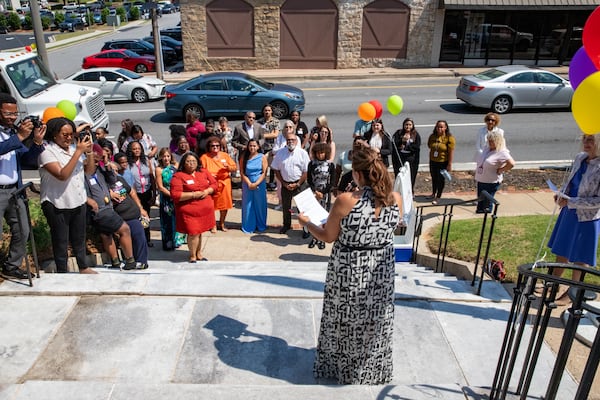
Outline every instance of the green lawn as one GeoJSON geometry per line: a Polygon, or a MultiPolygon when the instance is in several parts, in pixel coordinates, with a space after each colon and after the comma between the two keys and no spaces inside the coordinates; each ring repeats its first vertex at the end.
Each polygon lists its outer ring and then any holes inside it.
{"type": "MultiPolygon", "coordinates": [[[[518,275],[517,267],[520,265],[535,262],[537,258],[541,258],[545,256],[544,261],[555,262],[555,257],[546,246],[557,216],[521,216],[517,217],[497,217],[489,255],[490,258],[504,260],[507,271],[506,281],[515,283],[518,275]]],[[[446,256],[453,258],[470,262],[474,262],[477,254],[477,247],[481,230],[481,219],[468,219],[464,220],[452,220],[446,256]]],[[[428,242],[429,247],[434,254],[437,250],[441,225],[437,225],[431,232],[432,237],[428,242]]],[[[588,274],[587,282],[600,285],[600,278],[588,274]]],[[[485,249],[482,249],[481,257],[483,258],[485,249]]],[[[486,231],[485,241],[489,235],[486,231]]],[[[491,223],[488,219],[488,228],[491,223]]]]}

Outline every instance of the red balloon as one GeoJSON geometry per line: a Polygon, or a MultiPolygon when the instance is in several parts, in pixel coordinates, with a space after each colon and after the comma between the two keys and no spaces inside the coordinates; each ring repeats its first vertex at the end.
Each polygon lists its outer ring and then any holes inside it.
{"type": "Polygon", "coordinates": [[[593,62],[597,69],[600,69],[600,7],[597,7],[589,16],[584,26],[582,37],[583,45],[591,61],[593,62]]]}
{"type": "Polygon", "coordinates": [[[25,46],[25,49],[27,52],[31,52],[32,50],[31,46],[27,45],[29,46],[25,46]]]}
{"type": "Polygon", "coordinates": [[[383,110],[382,104],[378,101],[376,100],[372,100],[368,102],[376,109],[375,119],[379,119],[382,116],[383,110]]]}

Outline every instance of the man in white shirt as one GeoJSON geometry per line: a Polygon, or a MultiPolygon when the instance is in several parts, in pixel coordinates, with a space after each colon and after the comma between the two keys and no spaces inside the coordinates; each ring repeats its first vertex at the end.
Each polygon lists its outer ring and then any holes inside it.
{"type": "Polygon", "coordinates": [[[306,182],[308,166],[310,160],[307,152],[298,145],[298,135],[291,129],[285,134],[286,140],[286,148],[276,152],[271,166],[275,171],[276,176],[281,184],[281,188],[283,224],[279,234],[285,234],[291,227],[291,206],[292,198],[301,191],[303,184],[306,182]]]}

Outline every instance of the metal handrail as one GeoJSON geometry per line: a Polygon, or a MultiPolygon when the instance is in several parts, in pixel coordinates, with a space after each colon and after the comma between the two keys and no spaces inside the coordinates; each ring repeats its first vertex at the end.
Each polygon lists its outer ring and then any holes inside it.
{"type": "MultiPolygon", "coordinates": [[[[490,394],[490,400],[505,399],[507,395],[516,395],[523,399],[528,397],[534,373],[550,320],[552,311],[557,307],[555,302],[560,284],[570,286],[569,295],[572,301],[571,307],[567,309],[568,316],[561,344],[556,356],[552,374],[548,382],[544,399],[549,400],[556,399],[561,378],[564,372],[572,344],[575,339],[577,328],[586,308],[586,296],[600,293],[600,286],[584,281],[586,275],[591,274],[600,277],[600,271],[572,264],[548,263],[519,265],[519,275],[514,291],[514,297],[490,394]],[[545,282],[540,297],[540,306],[531,323],[531,333],[527,339],[525,329],[530,317],[531,303],[538,300],[534,292],[538,281],[545,282]],[[562,268],[566,270],[577,270],[582,272],[581,281],[575,281],[553,275],[555,268],[562,268]],[[517,355],[527,343],[527,347],[521,369],[517,371],[517,355]],[[520,378],[516,388],[509,390],[510,381],[518,372],[520,378]]],[[[597,330],[574,400],[587,400],[600,360],[600,330],[597,330]]]]}
{"type": "MultiPolygon", "coordinates": [[[[478,288],[476,294],[480,294],[484,271],[483,265],[487,262],[496,220],[498,209],[500,203],[495,199],[486,191],[482,191],[480,197],[469,200],[462,200],[453,202],[443,205],[444,209],[442,216],[442,220],[435,267],[435,272],[445,272],[445,263],[449,234],[454,213],[454,206],[470,205],[484,199],[490,201],[493,205],[493,209],[491,215],[491,223],[485,247],[484,257],[482,265],[482,272],[478,288]]],[[[413,238],[413,242],[412,261],[415,262],[418,254],[418,249],[420,237],[422,233],[423,222],[430,214],[425,215],[424,210],[433,207],[439,208],[439,205],[421,205],[416,208],[415,234],[413,238]]],[[[474,271],[471,286],[474,286],[486,229],[488,220],[488,212],[483,213],[482,225],[478,245],[474,271]]]]}

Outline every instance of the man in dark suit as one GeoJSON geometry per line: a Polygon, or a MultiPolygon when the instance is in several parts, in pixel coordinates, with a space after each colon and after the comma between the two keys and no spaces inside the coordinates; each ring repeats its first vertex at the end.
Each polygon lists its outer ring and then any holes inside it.
{"type": "Polygon", "coordinates": [[[261,149],[266,135],[268,133],[260,124],[256,123],[256,116],[254,112],[248,111],[244,117],[244,122],[236,126],[235,126],[232,139],[232,144],[238,151],[238,158],[246,149],[246,145],[250,139],[254,139],[258,141],[261,149]]]}

